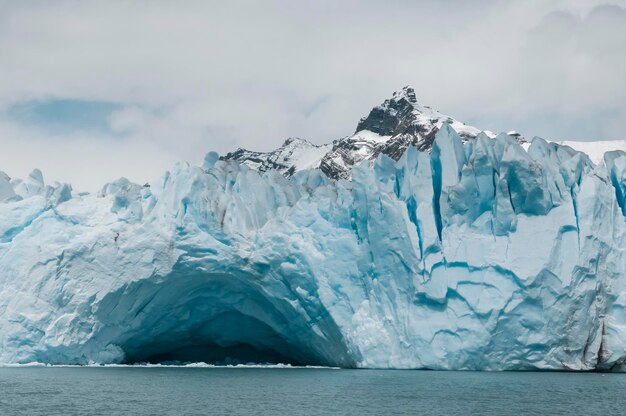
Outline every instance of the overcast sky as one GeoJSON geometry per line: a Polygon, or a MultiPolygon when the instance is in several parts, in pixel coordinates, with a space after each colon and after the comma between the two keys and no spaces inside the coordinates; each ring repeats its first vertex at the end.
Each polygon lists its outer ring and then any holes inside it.
{"type": "Polygon", "coordinates": [[[208,150],[223,154],[238,147],[267,151],[280,145],[286,137],[298,136],[320,144],[352,133],[360,117],[404,85],[413,85],[419,101],[474,126],[495,131],[518,130],[529,138],[536,135],[551,139],[597,140],[626,138],[626,1],[422,1],[170,1],[36,1],[0,1],[0,170],[20,178],[36,167],[43,169],[45,179],[71,182],[76,190],[93,190],[122,175],[140,183],[156,178],[180,159],[197,164],[208,150]]]}

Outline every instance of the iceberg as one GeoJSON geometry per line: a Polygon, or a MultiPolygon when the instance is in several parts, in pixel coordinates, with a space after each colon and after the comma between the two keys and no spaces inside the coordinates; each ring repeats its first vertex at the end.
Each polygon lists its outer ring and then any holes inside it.
{"type": "Polygon", "coordinates": [[[626,152],[612,151],[597,165],[584,153],[536,137],[528,146],[510,134],[462,136],[446,121],[437,128],[431,148],[421,152],[409,144],[397,160],[381,152],[374,158],[363,158],[351,168],[349,178],[333,178],[314,166],[284,174],[273,168],[260,172],[237,160],[226,160],[211,152],[200,167],[180,163],[158,181],[141,186],[124,179],[105,185],[98,194],[75,194],[67,183],[47,185],[38,170],[22,182],[0,172],[0,363],[94,364],[201,362],[221,364],[270,363],[358,368],[405,368],[469,370],[621,370],[626,359],[626,152]]]}

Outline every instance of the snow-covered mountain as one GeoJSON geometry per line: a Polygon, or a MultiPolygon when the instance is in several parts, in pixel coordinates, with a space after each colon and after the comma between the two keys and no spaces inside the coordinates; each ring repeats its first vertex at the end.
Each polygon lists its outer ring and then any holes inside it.
{"type": "MultiPolygon", "coordinates": [[[[301,139],[289,139],[279,148],[271,152],[253,152],[243,149],[239,149],[224,156],[222,160],[234,160],[245,164],[254,169],[264,172],[269,169],[274,169],[288,176],[302,169],[319,168],[331,179],[346,179],[350,177],[352,167],[363,160],[375,160],[379,154],[384,154],[395,160],[400,158],[408,146],[413,146],[420,151],[430,151],[435,135],[444,123],[448,123],[464,140],[476,137],[482,130],[462,123],[427,106],[420,105],[417,101],[414,89],[407,86],[380,105],[372,109],[368,116],[361,119],[353,135],[335,141],[329,145],[317,146],[301,139]]],[[[488,137],[496,137],[492,132],[486,131],[488,137]]],[[[512,132],[523,143],[524,138],[512,132]]]]}
{"type": "MultiPolygon", "coordinates": [[[[375,160],[379,154],[384,154],[395,160],[400,158],[408,146],[412,146],[421,151],[430,151],[435,135],[444,123],[449,123],[464,141],[474,139],[482,130],[468,125],[417,102],[414,88],[407,86],[379,105],[373,108],[367,117],[360,119],[354,134],[334,141],[326,145],[315,145],[305,140],[297,138],[290,138],[279,148],[270,152],[255,152],[240,148],[223,156],[222,160],[232,160],[240,162],[258,171],[276,170],[288,177],[301,170],[319,168],[331,179],[349,179],[352,167],[363,160],[375,160]]],[[[560,145],[568,146],[576,150],[586,153],[595,164],[601,163],[605,153],[614,150],[626,151],[626,140],[615,140],[611,141],[558,141],[560,145]]],[[[508,134],[527,148],[530,144],[524,137],[515,131],[509,131],[508,134]]],[[[488,137],[494,138],[495,134],[489,131],[483,131],[488,137]]]]}
{"type": "Polygon", "coordinates": [[[231,362],[282,362],[349,367],[502,370],[537,369],[602,370],[626,368],[626,152],[609,151],[598,164],[571,148],[536,138],[529,144],[512,134],[488,135],[418,107],[407,88],[363,119],[356,134],[324,148],[293,139],[271,155],[240,152],[240,161],[208,153],[202,166],[178,165],[151,186],[134,184],[124,179],[105,185],[97,195],[76,194],[65,184],[47,185],[38,170],[22,181],[0,173],[0,363],[96,363],[184,361],[231,362]]]}
{"type": "Polygon", "coordinates": [[[246,150],[241,148],[222,157],[223,160],[233,160],[244,164],[251,168],[260,172],[265,172],[269,170],[275,170],[288,177],[298,171],[319,168],[321,161],[327,153],[332,150],[332,145],[315,145],[305,140],[298,138],[288,138],[281,147],[271,152],[255,152],[246,150]]]}

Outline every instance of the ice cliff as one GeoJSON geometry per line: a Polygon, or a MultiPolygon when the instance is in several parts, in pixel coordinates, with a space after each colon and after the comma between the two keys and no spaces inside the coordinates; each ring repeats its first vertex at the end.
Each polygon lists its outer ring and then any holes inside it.
{"type": "Polygon", "coordinates": [[[619,370],[626,360],[626,152],[607,152],[600,164],[593,163],[584,153],[537,138],[524,147],[511,135],[461,137],[448,121],[438,127],[427,153],[409,144],[396,161],[382,152],[351,167],[350,180],[330,178],[319,169],[304,168],[285,176],[273,168],[261,173],[235,160],[220,160],[217,154],[209,152],[202,166],[178,165],[157,183],[141,186],[123,179],[106,185],[98,195],[75,194],[66,184],[46,185],[39,170],[22,182],[0,173],[0,363],[105,363],[157,361],[282,362],[349,367],[501,370],[528,369],[619,370]]]}

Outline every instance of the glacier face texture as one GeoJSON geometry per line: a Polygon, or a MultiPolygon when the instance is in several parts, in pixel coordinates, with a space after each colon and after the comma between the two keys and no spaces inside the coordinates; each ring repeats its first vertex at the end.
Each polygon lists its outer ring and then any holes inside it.
{"type": "Polygon", "coordinates": [[[237,362],[280,362],[348,367],[502,370],[527,369],[619,370],[626,359],[626,152],[608,152],[604,163],[596,166],[583,153],[535,138],[527,150],[506,133],[493,139],[484,134],[465,141],[446,123],[436,134],[430,154],[409,147],[397,161],[383,154],[354,166],[350,180],[331,180],[318,169],[302,170],[288,178],[273,170],[261,173],[235,161],[218,160],[217,154],[208,153],[203,166],[178,165],[159,182],[144,187],[122,180],[106,185],[98,195],[73,195],[68,185],[46,186],[39,170],[22,182],[0,174],[0,319],[0,363],[44,362],[69,364],[180,361],[237,362]]]}

